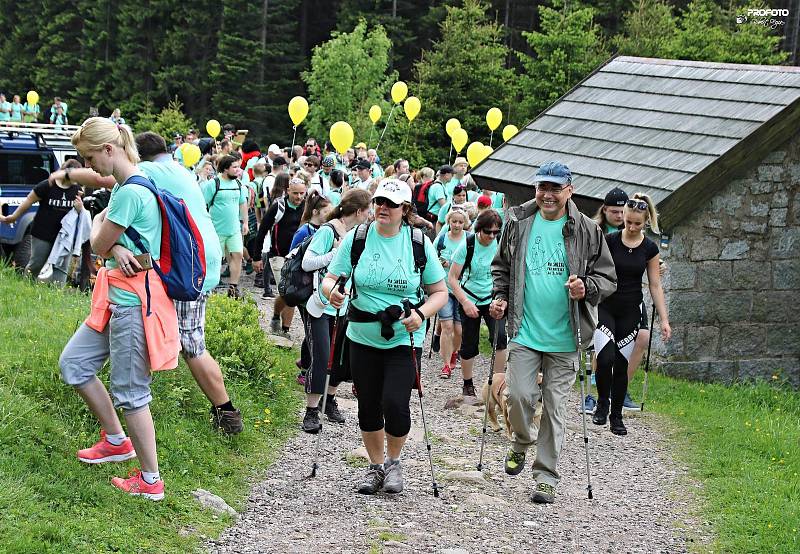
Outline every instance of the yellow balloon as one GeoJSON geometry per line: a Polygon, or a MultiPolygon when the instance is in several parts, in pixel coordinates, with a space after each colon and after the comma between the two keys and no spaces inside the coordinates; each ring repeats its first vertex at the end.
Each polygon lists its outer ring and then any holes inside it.
{"type": "Polygon", "coordinates": [[[186,144],[182,151],[183,157],[183,162],[184,166],[188,168],[192,167],[199,161],[201,157],[201,153],[200,149],[197,145],[193,144],[186,144]]]}
{"type": "Polygon", "coordinates": [[[483,154],[483,159],[487,158],[494,150],[491,146],[485,144],[483,154]]]}
{"type": "Polygon", "coordinates": [[[473,168],[479,164],[483,160],[485,156],[485,146],[480,142],[477,141],[470,144],[467,149],[466,155],[469,165],[473,168]]]}
{"type": "Polygon", "coordinates": [[[402,81],[398,81],[392,85],[391,90],[391,96],[393,101],[397,104],[401,103],[406,97],[408,93],[408,88],[406,84],[402,81]]]}
{"type": "Polygon", "coordinates": [[[304,97],[300,96],[295,96],[290,101],[288,105],[288,111],[292,121],[295,126],[300,124],[307,116],[309,109],[308,103],[304,97]]]}
{"type": "Polygon", "coordinates": [[[455,149],[457,153],[460,153],[468,141],[468,136],[466,130],[459,128],[454,130],[452,134],[452,144],[455,149]]]}
{"type": "Polygon", "coordinates": [[[519,129],[514,125],[509,124],[504,127],[502,132],[502,136],[505,142],[509,140],[519,132],[519,129]]]}
{"type": "Polygon", "coordinates": [[[486,120],[487,124],[491,131],[497,130],[502,121],[502,113],[500,109],[494,107],[487,111],[486,120]]]}
{"type": "Polygon", "coordinates": [[[404,110],[406,115],[410,122],[414,120],[419,113],[421,108],[421,103],[419,99],[414,96],[409,96],[405,101],[404,106],[404,110]]]}
{"type": "Polygon", "coordinates": [[[221,130],[221,125],[216,119],[212,119],[207,122],[206,127],[206,131],[211,137],[215,138],[219,135],[221,130]]]}
{"type": "Polygon", "coordinates": [[[448,135],[452,140],[453,134],[456,130],[461,128],[459,120],[455,118],[451,118],[447,120],[445,128],[448,135]]]}
{"type": "Polygon", "coordinates": [[[352,127],[347,123],[343,121],[338,121],[331,126],[329,135],[331,142],[339,154],[344,154],[353,143],[354,135],[352,127]]]}
{"type": "Polygon", "coordinates": [[[380,118],[382,114],[381,108],[377,105],[372,105],[369,111],[369,117],[373,124],[376,124],[380,118]]]}
{"type": "Polygon", "coordinates": [[[32,90],[27,93],[26,100],[29,105],[33,105],[38,104],[39,100],[39,96],[37,92],[33,90],[32,90]]]}

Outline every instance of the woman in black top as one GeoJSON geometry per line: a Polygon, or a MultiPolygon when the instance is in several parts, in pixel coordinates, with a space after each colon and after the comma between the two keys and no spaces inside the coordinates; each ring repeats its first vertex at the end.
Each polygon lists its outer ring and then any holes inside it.
{"type": "MultiPolygon", "coordinates": [[[[31,226],[31,255],[25,271],[35,281],[46,263],[61,228],[61,221],[72,208],[80,212],[83,208],[82,200],[79,194],[81,190],[79,185],[56,182],[52,186],[46,178],[34,188],[16,210],[7,216],[0,215],[0,223],[13,223],[25,214],[33,204],[38,203],[39,205],[31,226]]],[[[65,283],[68,275],[59,268],[54,267],[52,276],[49,280],[53,282],[65,283]]],[[[79,168],[83,166],[76,160],[67,160],[60,169],[79,168]]]]}
{"type": "Polygon", "coordinates": [[[647,195],[637,193],[624,205],[624,227],[621,231],[607,235],[606,239],[615,264],[617,276],[617,291],[598,305],[598,325],[594,338],[594,347],[597,354],[597,385],[599,400],[592,421],[597,425],[605,425],[610,412],[610,425],[612,433],[619,435],[628,434],[622,419],[622,408],[628,384],[627,369],[629,360],[633,351],[641,316],[640,305],[643,299],[641,283],[643,275],[647,269],[650,292],[659,315],[663,341],[669,340],[671,333],[659,272],[659,247],[645,235],[644,230],[648,223],[654,233],[658,233],[657,216],[653,202],[647,195]]]}

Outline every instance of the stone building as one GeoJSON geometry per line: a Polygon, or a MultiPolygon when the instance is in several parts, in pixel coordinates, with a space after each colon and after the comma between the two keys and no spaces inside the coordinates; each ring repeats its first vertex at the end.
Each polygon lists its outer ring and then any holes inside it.
{"type": "Polygon", "coordinates": [[[594,214],[607,191],[618,185],[629,193],[646,192],[658,202],[662,236],[657,238],[669,268],[664,281],[673,333],[670,343],[661,344],[657,323],[654,343],[662,370],[670,374],[693,379],[721,381],[779,379],[800,387],[800,180],[800,67],[721,64],[687,61],[618,57],[603,65],[477,166],[472,173],[480,187],[505,192],[513,205],[533,197],[532,177],[540,164],[551,159],[561,160],[574,171],[574,199],[586,214],[594,214]]]}

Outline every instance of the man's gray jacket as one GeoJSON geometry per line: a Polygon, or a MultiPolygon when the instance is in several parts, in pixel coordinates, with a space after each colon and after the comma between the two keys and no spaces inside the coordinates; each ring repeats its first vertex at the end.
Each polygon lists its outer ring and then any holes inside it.
{"type": "MultiPolygon", "coordinates": [[[[582,349],[591,343],[597,323],[597,305],[616,290],[616,272],[611,254],[600,227],[591,219],[580,212],[572,199],[567,202],[567,221],[562,229],[570,274],[584,279],[586,291],[584,301],[579,301],[582,349]]],[[[520,329],[523,316],[526,257],[528,240],[538,206],[533,199],[521,205],[509,208],[506,223],[497,253],[492,263],[493,287],[494,298],[508,301],[507,318],[507,331],[509,339],[516,337],[520,329]]],[[[575,308],[573,303],[569,309],[571,330],[575,334],[575,308]]]]}

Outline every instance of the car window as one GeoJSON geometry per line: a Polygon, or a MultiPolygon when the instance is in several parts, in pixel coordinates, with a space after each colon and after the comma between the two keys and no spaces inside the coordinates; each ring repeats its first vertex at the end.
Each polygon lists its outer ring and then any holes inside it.
{"type": "Polygon", "coordinates": [[[50,152],[0,152],[0,183],[18,185],[35,185],[48,177],[51,172],[57,169],[55,160],[50,152]]]}

